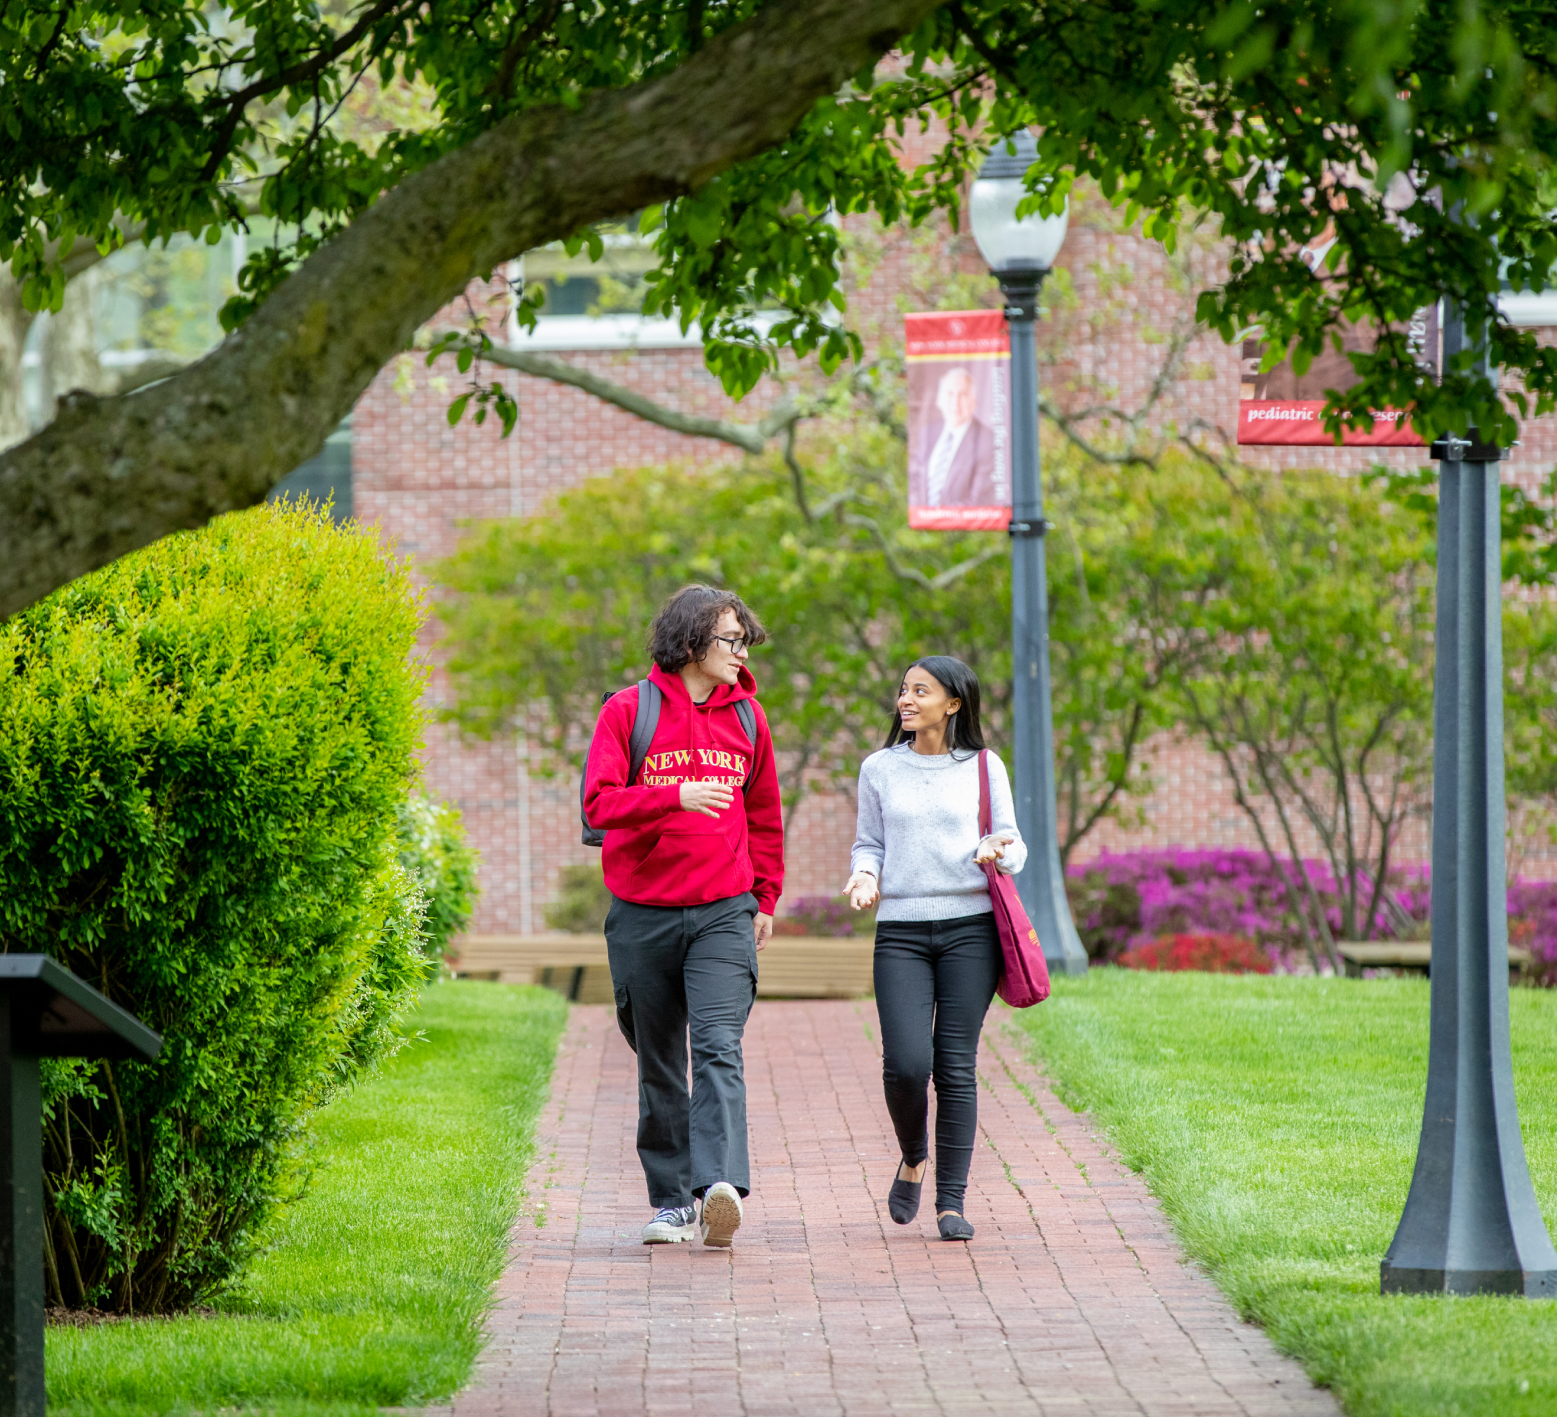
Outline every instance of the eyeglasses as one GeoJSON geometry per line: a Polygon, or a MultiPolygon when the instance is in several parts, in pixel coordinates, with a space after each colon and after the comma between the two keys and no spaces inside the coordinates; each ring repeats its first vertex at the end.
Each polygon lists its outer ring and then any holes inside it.
{"type": "Polygon", "coordinates": [[[750,642],[742,636],[725,636],[715,634],[712,639],[725,645],[732,655],[736,655],[750,648],[750,642]]]}

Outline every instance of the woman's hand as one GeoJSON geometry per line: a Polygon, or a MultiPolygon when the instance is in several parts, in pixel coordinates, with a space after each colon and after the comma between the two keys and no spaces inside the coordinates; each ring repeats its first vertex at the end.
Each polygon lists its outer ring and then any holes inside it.
{"type": "Polygon", "coordinates": [[[853,909],[858,910],[868,909],[877,903],[879,896],[879,887],[875,875],[865,871],[857,871],[850,876],[845,889],[853,909]]]}
{"type": "Polygon", "coordinates": [[[980,865],[1003,859],[1006,847],[1012,844],[1015,839],[1011,833],[1001,832],[984,837],[979,843],[975,851],[975,862],[980,865]]]}
{"type": "Polygon", "coordinates": [[[723,783],[688,779],[680,784],[679,794],[680,806],[682,810],[717,818],[723,810],[729,807],[734,797],[734,789],[723,783]]]}

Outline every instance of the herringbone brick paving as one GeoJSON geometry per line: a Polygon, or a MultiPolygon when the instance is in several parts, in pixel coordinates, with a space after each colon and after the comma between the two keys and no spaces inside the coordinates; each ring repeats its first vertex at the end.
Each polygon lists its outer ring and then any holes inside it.
{"type": "Polygon", "coordinates": [[[884,1198],[897,1158],[881,1095],[875,1009],[870,1002],[760,1002],[746,1031],[746,1054],[754,1191],[731,1253],[691,1245],[642,1247],[637,1236],[649,1213],[634,1147],[636,1067],[608,1009],[575,1007],[562,1043],[530,1184],[475,1385],[454,1400],[454,1417],[810,1417],[937,1413],[1071,1417],[1336,1417],[1338,1407],[1256,1329],[1239,1321],[1206,1277],[1182,1261],[1158,1205],[1026,1060],[1001,1005],[992,1013],[981,1054],[980,1144],[973,1163],[967,1213],[979,1233],[969,1246],[938,1241],[929,1200],[916,1224],[899,1228],[886,1217],[884,1198]]]}

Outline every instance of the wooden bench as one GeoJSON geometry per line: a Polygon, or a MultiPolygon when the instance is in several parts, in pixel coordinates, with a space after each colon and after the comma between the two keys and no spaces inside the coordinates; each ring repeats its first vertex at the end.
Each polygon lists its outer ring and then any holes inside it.
{"type": "MultiPolygon", "coordinates": [[[[1336,946],[1344,962],[1347,977],[1361,978],[1364,968],[1391,968],[1418,971],[1425,975],[1430,973],[1431,943],[1424,941],[1376,941],[1372,942],[1341,942],[1336,946]]],[[[1532,957],[1529,950],[1511,945],[1508,949],[1508,961],[1511,972],[1518,972],[1529,966],[1532,957]]]]}
{"type": "MultiPolygon", "coordinates": [[[[531,935],[472,934],[455,941],[454,972],[460,977],[545,985],[580,1003],[608,1003],[614,1000],[604,935],[548,933],[531,935]]],[[[873,942],[870,938],[775,936],[757,956],[759,998],[854,998],[871,994],[873,942]]]]}

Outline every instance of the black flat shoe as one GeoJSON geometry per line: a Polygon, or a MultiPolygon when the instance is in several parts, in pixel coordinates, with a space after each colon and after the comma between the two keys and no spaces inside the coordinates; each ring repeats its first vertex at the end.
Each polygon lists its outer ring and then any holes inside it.
{"type": "Polygon", "coordinates": [[[948,1213],[938,1217],[937,1223],[941,1239],[947,1241],[967,1241],[974,1237],[975,1230],[961,1214],[948,1213]]]}
{"type": "Polygon", "coordinates": [[[911,1182],[902,1179],[900,1175],[895,1177],[889,1191],[888,1202],[889,1215],[896,1224],[905,1225],[913,1221],[917,1214],[920,1204],[923,1181],[911,1182]]]}

